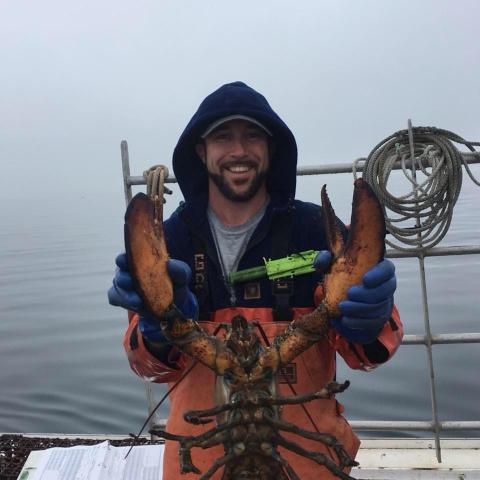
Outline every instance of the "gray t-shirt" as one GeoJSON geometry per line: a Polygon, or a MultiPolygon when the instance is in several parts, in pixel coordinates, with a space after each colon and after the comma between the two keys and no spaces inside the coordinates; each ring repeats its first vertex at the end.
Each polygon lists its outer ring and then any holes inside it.
{"type": "Polygon", "coordinates": [[[248,243],[254,231],[264,214],[269,201],[250,219],[242,225],[234,226],[223,225],[212,209],[208,208],[207,215],[211,230],[214,238],[218,256],[220,261],[224,278],[226,279],[230,273],[237,270],[239,262],[245,251],[248,243]]]}

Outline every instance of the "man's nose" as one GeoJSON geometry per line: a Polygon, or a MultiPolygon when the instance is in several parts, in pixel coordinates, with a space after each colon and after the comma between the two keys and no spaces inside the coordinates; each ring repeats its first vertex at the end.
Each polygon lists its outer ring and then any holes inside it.
{"type": "Polygon", "coordinates": [[[231,150],[230,154],[235,157],[243,157],[247,155],[247,151],[245,142],[240,138],[236,138],[238,139],[234,139],[231,146],[231,150]]]}

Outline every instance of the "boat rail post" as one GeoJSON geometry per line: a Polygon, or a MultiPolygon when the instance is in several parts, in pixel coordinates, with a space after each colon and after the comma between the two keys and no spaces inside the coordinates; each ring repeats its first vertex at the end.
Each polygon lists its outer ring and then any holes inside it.
{"type": "MultiPolygon", "coordinates": [[[[122,166],[124,186],[124,190],[126,206],[128,205],[132,198],[132,183],[130,177],[130,172],[129,157],[128,144],[126,140],[121,141],[121,150],[122,166]]],[[[151,417],[149,421],[149,425],[150,429],[158,422],[157,413],[153,413],[155,409],[155,398],[151,383],[143,380],[146,397],[148,412],[151,417]]]]}
{"type": "Polygon", "coordinates": [[[127,207],[132,197],[132,191],[130,177],[130,170],[129,159],[128,144],[126,140],[121,141],[121,149],[122,167],[124,186],[125,201],[127,207]]]}
{"type": "MultiPolygon", "coordinates": [[[[441,464],[440,427],[438,417],[438,408],[436,396],[436,389],[433,357],[432,344],[432,338],[430,324],[428,299],[427,292],[425,268],[424,249],[422,243],[421,231],[417,235],[419,251],[417,255],[419,266],[421,284],[425,337],[425,342],[427,353],[427,362],[429,371],[430,385],[430,391],[432,410],[432,424],[434,436],[437,461],[441,464]]],[[[417,188],[418,186],[416,175],[414,146],[412,124],[411,119],[408,119],[408,134],[411,162],[411,168],[414,185],[414,199],[418,198],[417,188]]],[[[422,227],[419,214],[416,215],[416,228],[422,227]]]]}

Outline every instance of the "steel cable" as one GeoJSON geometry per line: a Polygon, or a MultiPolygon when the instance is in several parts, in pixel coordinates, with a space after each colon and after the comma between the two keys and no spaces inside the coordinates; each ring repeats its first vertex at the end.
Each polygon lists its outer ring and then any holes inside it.
{"type": "MultiPolygon", "coordinates": [[[[365,161],[362,176],[373,189],[384,208],[387,230],[396,241],[386,238],[386,244],[401,251],[416,251],[422,248],[431,248],[439,243],[444,237],[451,223],[454,207],[462,187],[462,164],[474,183],[480,187],[480,182],[473,175],[466,161],[454,143],[462,144],[471,151],[478,154],[473,146],[480,146],[480,142],[470,142],[447,130],[430,127],[413,127],[411,131],[414,145],[409,145],[409,129],[401,130],[388,137],[375,146],[365,161]],[[387,188],[393,168],[399,164],[412,190],[400,195],[392,193],[387,188]]],[[[354,164],[353,170],[356,178],[358,159],[354,164]]]]}

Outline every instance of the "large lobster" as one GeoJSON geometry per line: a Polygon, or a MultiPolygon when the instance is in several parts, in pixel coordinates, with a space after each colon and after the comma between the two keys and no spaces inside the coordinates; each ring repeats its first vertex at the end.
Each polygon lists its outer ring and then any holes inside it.
{"type": "Polygon", "coordinates": [[[328,246],[333,255],[333,262],[324,279],[325,298],[315,310],[292,321],[284,333],[274,339],[271,345],[266,346],[261,343],[255,331],[256,325],[239,316],[233,318],[224,341],[207,334],[194,319],[184,317],[173,303],[173,290],[166,266],[168,255],[162,229],[163,201],[160,197],[153,199],[141,193],[135,196],[128,207],[125,219],[125,240],[129,264],[136,287],[147,308],[159,319],[164,335],[183,352],[206,366],[216,374],[216,405],[210,409],[185,412],[184,419],[193,424],[209,423],[216,416],[216,426],[198,436],[183,436],[158,429],[154,431],[156,436],[179,442],[180,466],[182,473],[201,473],[192,462],[191,449],[195,447],[206,448],[222,443],[226,455],[217,459],[199,480],[209,480],[219,468],[224,467],[222,480],[300,480],[292,467],[278,451],[279,446],[303,456],[324,467],[341,479],[353,479],[344,471],[357,464],[333,435],[309,431],[282,420],[280,412],[283,405],[300,404],[321,398],[328,398],[348,388],[348,382],[341,384],[332,381],[319,391],[304,395],[280,396],[277,392],[277,372],[329,333],[331,319],[339,316],[338,303],[347,298],[347,291],[351,286],[361,283],[363,274],[379,262],[384,254],[385,223],[382,208],[368,184],[361,179],[355,181],[351,221],[348,240],[345,245],[324,185],[321,195],[328,246]],[[308,450],[282,436],[282,432],[288,432],[323,443],[336,453],[337,461],[322,453],[308,450]]]}

